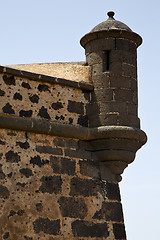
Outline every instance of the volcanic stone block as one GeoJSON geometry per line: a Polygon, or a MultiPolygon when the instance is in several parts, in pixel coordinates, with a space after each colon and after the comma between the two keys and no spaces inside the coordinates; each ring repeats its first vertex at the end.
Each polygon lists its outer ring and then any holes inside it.
{"type": "Polygon", "coordinates": [[[15,85],[15,77],[12,75],[8,76],[10,75],[3,75],[3,79],[6,85],[15,85]]]}
{"type": "Polygon", "coordinates": [[[19,116],[22,117],[31,117],[32,115],[32,110],[22,110],[19,112],[19,116]]]}
{"type": "Polygon", "coordinates": [[[115,49],[115,50],[110,51],[110,62],[115,62],[119,61],[125,63],[131,64],[135,66],[137,65],[137,57],[135,53],[134,54],[126,51],[124,50],[119,50],[115,49]]]}
{"type": "Polygon", "coordinates": [[[121,76],[117,74],[115,75],[112,74],[110,78],[110,87],[112,88],[116,88],[114,89],[120,88],[131,89],[130,77],[121,76]]]}
{"type": "Polygon", "coordinates": [[[71,179],[71,188],[70,195],[77,196],[97,196],[98,192],[101,192],[103,188],[103,183],[101,181],[97,181],[92,179],[83,179],[75,177],[71,179]]]}
{"type": "Polygon", "coordinates": [[[110,74],[108,72],[104,72],[99,75],[93,75],[92,80],[94,84],[94,88],[95,90],[107,88],[110,88],[110,74]]]}
{"type": "Polygon", "coordinates": [[[129,64],[123,63],[122,68],[122,73],[125,77],[126,76],[136,79],[137,77],[137,68],[134,66],[129,64]]]}
{"type": "Polygon", "coordinates": [[[97,39],[93,41],[92,41],[88,44],[85,46],[85,50],[86,54],[91,52],[104,51],[110,50],[115,48],[115,39],[113,38],[108,38],[103,39],[97,39]]]}
{"type": "Polygon", "coordinates": [[[105,113],[116,112],[126,113],[127,111],[127,106],[126,102],[118,101],[113,101],[109,102],[104,102],[100,103],[100,109],[101,113],[105,113]]]}
{"type": "Polygon", "coordinates": [[[64,150],[65,156],[70,157],[77,158],[81,158],[90,159],[91,157],[91,153],[88,151],[83,150],[79,149],[78,150],[72,149],[68,149],[70,148],[64,150]]]}
{"type": "Polygon", "coordinates": [[[83,115],[79,117],[77,123],[82,126],[84,127],[88,127],[88,116],[86,115],[83,116],[83,115]]]}
{"type": "Polygon", "coordinates": [[[42,184],[39,189],[39,191],[41,191],[43,193],[47,193],[51,194],[53,193],[57,194],[61,192],[61,190],[62,180],[60,176],[43,176],[41,179],[42,184]]]}
{"type": "Polygon", "coordinates": [[[83,198],[66,197],[61,197],[58,201],[60,205],[60,210],[63,217],[78,218],[82,219],[85,218],[88,212],[88,210],[83,198]]]}
{"type": "Polygon", "coordinates": [[[99,115],[99,118],[102,126],[109,125],[120,125],[118,124],[119,120],[118,113],[114,113],[110,112],[112,113],[103,113],[99,115]]]}
{"type": "Polygon", "coordinates": [[[4,96],[5,95],[5,91],[4,91],[0,89],[0,96],[4,96]]]}
{"type": "Polygon", "coordinates": [[[95,75],[99,75],[103,72],[104,66],[103,62],[101,63],[92,65],[91,70],[92,75],[94,76],[95,75]]]}
{"type": "Polygon", "coordinates": [[[51,104],[53,105],[51,105],[54,110],[58,110],[62,108],[63,108],[63,107],[62,103],[57,101],[57,102],[51,104]]]}
{"type": "Polygon", "coordinates": [[[48,113],[47,109],[46,109],[43,105],[39,111],[38,116],[42,117],[40,118],[50,119],[51,119],[51,118],[48,113]]]}
{"type": "Polygon", "coordinates": [[[39,99],[38,95],[34,94],[35,95],[31,95],[29,98],[32,103],[38,103],[39,99]]]}
{"type": "Polygon", "coordinates": [[[115,202],[103,202],[102,204],[102,208],[98,211],[97,211],[93,217],[95,219],[100,219],[98,220],[105,219],[107,221],[109,221],[122,222],[123,220],[122,208],[121,203],[115,202]]]}
{"type": "Polygon", "coordinates": [[[32,170],[28,168],[23,168],[19,170],[21,174],[23,174],[26,178],[30,178],[28,177],[33,176],[32,170]]]}
{"type": "Polygon", "coordinates": [[[49,91],[49,86],[44,84],[39,84],[38,86],[38,90],[41,92],[45,91],[43,92],[48,91],[49,91]]]}
{"type": "Polygon", "coordinates": [[[132,42],[128,40],[122,39],[120,39],[116,38],[116,50],[123,50],[131,53],[136,54],[136,50],[137,48],[136,44],[135,44],[132,42]]]}
{"type": "Polygon", "coordinates": [[[22,95],[16,92],[13,97],[14,100],[18,100],[22,101],[22,95]]]}
{"type": "Polygon", "coordinates": [[[81,160],[79,161],[80,169],[80,173],[85,176],[88,176],[100,179],[100,171],[98,162],[97,162],[90,160],[81,160]]]}
{"type": "Polygon", "coordinates": [[[51,156],[50,158],[51,166],[53,170],[54,173],[66,174],[70,175],[74,175],[75,173],[75,161],[73,159],[61,157],[51,156]]]}
{"type": "Polygon", "coordinates": [[[60,220],[51,220],[47,218],[42,218],[40,217],[34,221],[33,224],[34,232],[36,233],[40,233],[41,231],[47,234],[52,235],[59,235],[60,231],[60,220]]]}
{"type": "Polygon", "coordinates": [[[69,112],[71,112],[79,114],[84,114],[84,104],[82,102],[70,101],[69,99],[68,103],[68,107],[67,108],[69,112]]]}
{"type": "Polygon", "coordinates": [[[86,55],[86,62],[89,64],[87,65],[92,65],[102,63],[103,61],[103,55],[104,55],[102,51],[96,51],[98,52],[93,52],[91,53],[86,55]]]}
{"type": "Polygon", "coordinates": [[[32,166],[36,165],[40,167],[45,166],[43,165],[50,163],[48,162],[50,161],[41,159],[39,155],[33,157],[31,157],[30,162],[30,163],[34,165],[32,166]]]}
{"type": "Polygon", "coordinates": [[[128,103],[127,106],[127,111],[128,115],[132,115],[137,116],[138,114],[138,106],[136,104],[128,103]]]}
{"type": "Polygon", "coordinates": [[[19,162],[21,160],[19,155],[15,152],[14,152],[11,150],[9,151],[5,154],[6,158],[6,162],[15,163],[19,162]]]}
{"type": "Polygon", "coordinates": [[[31,89],[31,88],[29,84],[30,83],[22,82],[22,87],[23,87],[27,89],[31,89]]]}
{"type": "Polygon", "coordinates": [[[110,72],[113,74],[117,75],[121,75],[122,73],[122,63],[117,61],[117,62],[110,63],[110,72]]]}
{"type": "Polygon", "coordinates": [[[96,115],[100,113],[99,104],[95,102],[96,103],[88,104],[86,106],[86,112],[88,116],[91,115],[96,114],[96,115]]]}
{"type": "Polygon", "coordinates": [[[14,108],[13,110],[12,107],[8,102],[2,109],[4,113],[11,114],[15,114],[14,108]]]}
{"type": "Polygon", "coordinates": [[[126,102],[130,102],[133,103],[133,91],[126,89],[115,89],[114,93],[115,91],[115,100],[120,101],[126,102]]]}
{"type": "Polygon", "coordinates": [[[93,94],[92,92],[91,98],[91,102],[94,103],[101,102],[112,101],[113,99],[113,90],[111,89],[100,89],[96,90],[93,94]]]}
{"type": "Polygon", "coordinates": [[[44,145],[41,146],[37,145],[36,147],[36,151],[40,153],[49,154],[62,155],[63,153],[61,148],[53,148],[50,146],[42,146],[44,145]]]}
{"type": "Polygon", "coordinates": [[[131,90],[132,90],[136,92],[137,92],[137,80],[133,78],[130,78],[130,86],[131,90]]]}
{"type": "Polygon", "coordinates": [[[130,126],[138,128],[140,128],[140,120],[137,116],[124,114],[125,115],[121,114],[119,117],[119,125],[126,126],[130,126]]]}
{"type": "Polygon", "coordinates": [[[114,200],[121,201],[119,186],[118,184],[112,183],[107,182],[105,186],[106,192],[107,192],[107,196],[109,200],[114,200]]]}
{"type": "Polygon", "coordinates": [[[20,146],[22,149],[28,149],[30,146],[28,142],[27,141],[25,142],[16,142],[16,145],[20,146]]]}
{"type": "Polygon", "coordinates": [[[107,223],[97,223],[89,222],[81,220],[77,220],[72,223],[72,231],[75,237],[96,237],[107,237],[109,236],[107,223]]]}
{"type": "Polygon", "coordinates": [[[123,238],[123,240],[126,239],[125,227],[124,224],[114,223],[113,226],[113,231],[115,236],[115,240],[116,239],[122,240],[123,238]]]}

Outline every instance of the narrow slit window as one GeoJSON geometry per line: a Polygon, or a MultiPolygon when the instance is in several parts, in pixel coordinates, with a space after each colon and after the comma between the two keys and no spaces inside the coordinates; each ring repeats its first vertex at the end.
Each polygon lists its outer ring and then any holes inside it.
{"type": "Polygon", "coordinates": [[[103,60],[103,72],[107,72],[110,71],[110,51],[104,51],[104,53],[103,57],[104,55],[103,60]]]}
{"type": "Polygon", "coordinates": [[[105,67],[106,69],[104,70],[109,71],[110,69],[110,51],[106,51],[105,54],[105,56],[106,60],[105,58],[106,65],[105,63],[106,66],[105,67]]]}

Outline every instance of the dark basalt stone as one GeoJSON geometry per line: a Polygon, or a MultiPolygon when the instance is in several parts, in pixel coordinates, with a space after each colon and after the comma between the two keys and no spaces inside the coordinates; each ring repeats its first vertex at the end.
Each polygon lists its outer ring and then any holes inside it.
{"type": "Polygon", "coordinates": [[[34,95],[29,97],[30,101],[33,103],[38,103],[39,99],[38,95],[34,94],[34,95]]]}
{"type": "Polygon", "coordinates": [[[41,159],[39,155],[36,156],[32,158],[32,156],[30,162],[30,163],[34,165],[36,165],[40,167],[45,166],[43,165],[50,163],[48,162],[50,161],[41,159]]]}
{"type": "Polygon", "coordinates": [[[8,188],[2,185],[0,185],[0,198],[7,199],[8,199],[10,194],[8,188]]]}
{"type": "Polygon", "coordinates": [[[89,222],[81,220],[77,220],[72,223],[72,231],[75,237],[96,237],[94,238],[99,237],[97,238],[103,237],[107,237],[109,236],[107,223],[97,223],[89,222]]]}
{"type": "Polygon", "coordinates": [[[26,88],[27,89],[31,89],[30,85],[28,83],[24,82],[22,82],[22,87],[26,88]]]}
{"type": "Polygon", "coordinates": [[[16,163],[20,161],[21,160],[19,155],[15,152],[14,152],[11,150],[9,151],[5,154],[6,158],[6,161],[12,163],[16,163]]]}
{"type": "Polygon", "coordinates": [[[104,186],[103,187],[103,182],[97,180],[87,179],[82,179],[77,177],[73,177],[71,180],[71,188],[70,195],[75,196],[82,196],[86,197],[91,196],[97,196],[99,191],[101,193],[102,193],[104,186]]]}
{"type": "Polygon", "coordinates": [[[64,120],[65,118],[65,117],[61,115],[62,116],[56,116],[55,119],[57,120],[61,119],[59,120],[64,120]]]}
{"type": "Polygon", "coordinates": [[[51,118],[48,113],[46,108],[45,108],[43,105],[39,111],[38,116],[42,117],[40,118],[50,119],[51,119],[51,118]]]}
{"type": "Polygon", "coordinates": [[[115,202],[103,202],[102,204],[102,208],[98,211],[97,211],[93,217],[93,219],[100,219],[98,220],[105,219],[106,221],[123,222],[123,218],[122,209],[121,203],[115,202]]]}
{"type": "Polygon", "coordinates": [[[73,119],[71,118],[69,118],[69,124],[72,124],[73,123],[73,119]]]}
{"type": "Polygon", "coordinates": [[[50,146],[41,146],[37,145],[36,147],[36,151],[40,153],[51,154],[60,155],[64,154],[63,153],[61,148],[53,148],[50,146]]]}
{"type": "Polygon", "coordinates": [[[12,108],[12,107],[8,102],[2,109],[4,113],[11,114],[15,114],[15,112],[12,108]]]}
{"type": "Polygon", "coordinates": [[[49,91],[50,93],[49,88],[50,87],[44,84],[39,84],[38,87],[38,89],[40,92],[45,91],[49,91]]]}
{"type": "Polygon", "coordinates": [[[6,85],[15,85],[15,80],[14,76],[5,75],[4,74],[3,79],[6,85]]]}
{"type": "Polygon", "coordinates": [[[16,142],[16,145],[20,146],[22,149],[28,149],[30,146],[28,142],[23,142],[25,143],[21,142],[16,142]]]}
{"type": "Polygon", "coordinates": [[[77,199],[73,197],[61,197],[58,201],[60,205],[60,210],[63,217],[78,218],[82,219],[85,218],[88,212],[88,211],[87,207],[83,198],[77,198],[77,199]]]}
{"type": "Polygon", "coordinates": [[[55,110],[59,110],[59,109],[63,108],[63,106],[61,102],[55,102],[57,103],[52,103],[51,107],[55,110]]]}
{"type": "Polygon", "coordinates": [[[33,176],[32,170],[28,168],[23,168],[19,170],[21,174],[23,174],[26,178],[30,178],[28,177],[33,176]]]}
{"type": "Polygon", "coordinates": [[[124,224],[122,224],[114,223],[113,226],[113,230],[115,237],[115,239],[126,239],[126,235],[125,228],[124,224]]]}
{"type": "Polygon", "coordinates": [[[85,116],[80,116],[78,119],[77,123],[82,126],[84,127],[88,127],[88,116],[87,115],[85,116]]]}
{"type": "Polygon", "coordinates": [[[70,101],[69,99],[68,104],[67,110],[70,112],[76,113],[79,114],[84,114],[84,104],[82,102],[70,101]]]}
{"type": "Polygon", "coordinates": [[[22,117],[31,117],[32,115],[32,110],[24,111],[26,110],[22,110],[19,112],[19,116],[22,117]]]}
{"type": "Polygon", "coordinates": [[[13,99],[15,100],[19,100],[22,101],[22,95],[16,92],[14,95],[13,99]]]}
{"type": "Polygon", "coordinates": [[[0,96],[4,96],[5,94],[5,92],[4,91],[0,89],[0,96]]]}
{"type": "Polygon", "coordinates": [[[5,232],[4,236],[3,234],[3,239],[8,239],[10,235],[9,232],[5,232]]]}
{"type": "Polygon", "coordinates": [[[71,159],[67,158],[52,156],[50,158],[51,166],[53,170],[54,173],[64,174],[73,175],[75,174],[75,161],[71,159]]]}
{"type": "Polygon", "coordinates": [[[36,233],[40,233],[41,231],[47,234],[54,235],[59,235],[60,231],[60,220],[51,220],[47,218],[43,218],[39,217],[41,218],[36,219],[33,223],[34,232],[36,233]]]}
{"type": "Polygon", "coordinates": [[[61,190],[62,180],[60,176],[45,176],[41,178],[42,185],[40,186],[39,190],[43,193],[48,193],[50,194],[54,193],[56,194],[61,192],[61,190]]]}

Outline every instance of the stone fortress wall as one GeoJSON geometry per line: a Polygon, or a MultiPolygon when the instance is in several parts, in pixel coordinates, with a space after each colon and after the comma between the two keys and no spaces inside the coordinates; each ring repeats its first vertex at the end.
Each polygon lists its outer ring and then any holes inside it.
{"type": "Polygon", "coordinates": [[[140,121],[138,117],[137,70],[137,48],[142,42],[142,38],[131,30],[128,26],[114,19],[114,12],[108,12],[108,20],[98,25],[82,38],[80,42],[85,49],[86,63],[52,64],[33,64],[8,67],[0,65],[0,209],[0,239],[19,240],[61,240],[65,239],[76,240],[126,240],[126,236],[118,182],[122,180],[121,175],[126,167],[134,161],[137,150],[147,142],[147,136],[140,128],[140,121]]]}
{"type": "Polygon", "coordinates": [[[45,128],[46,122],[52,122],[53,125],[58,123],[62,124],[78,126],[81,128],[88,126],[86,115],[86,107],[89,103],[92,85],[83,84],[80,88],[74,81],[70,82],[70,86],[66,86],[62,80],[61,84],[38,80],[39,76],[33,74],[30,78],[22,76],[22,72],[16,71],[17,77],[12,69],[1,67],[0,88],[0,116],[1,120],[0,139],[0,228],[0,235],[2,239],[23,240],[29,240],[74,239],[125,239],[125,234],[122,209],[120,198],[119,188],[117,183],[110,183],[101,179],[101,175],[99,163],[93,160],[90,144],[80,139],[52,136],[48,134],[43,134],[39,128],[39,133],[34,133],[34,130],[24,131],[13,130],[14,126],[18,129],[23,127],[27,129],[28,123],[31,119],[37,119],[37,123],[41,121],[41,127],[45,128]],[[33,76],[38,78],[33,80],[33,76]]]}

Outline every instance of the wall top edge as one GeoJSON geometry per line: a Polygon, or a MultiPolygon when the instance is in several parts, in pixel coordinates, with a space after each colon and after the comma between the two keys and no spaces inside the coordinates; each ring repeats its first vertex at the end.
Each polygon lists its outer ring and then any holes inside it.
{"type": "Polygon", "coordinates": [[[7,66],[0,65],[0,73],[3,73],[12,75],[20,77],[24,77],[34,81],[38,81],[46,83],[55,84],[64,85],[62,86],[67,86],[71,87],[76,88],[87,91],[92,91],[94,88],[92,84],[90,83],[80,81],[80,82],[69,80],[61,78],[54,77],[42,74],[39,74],[27,71],[15,69],[10,67],[5,67],[7,66]]]}

